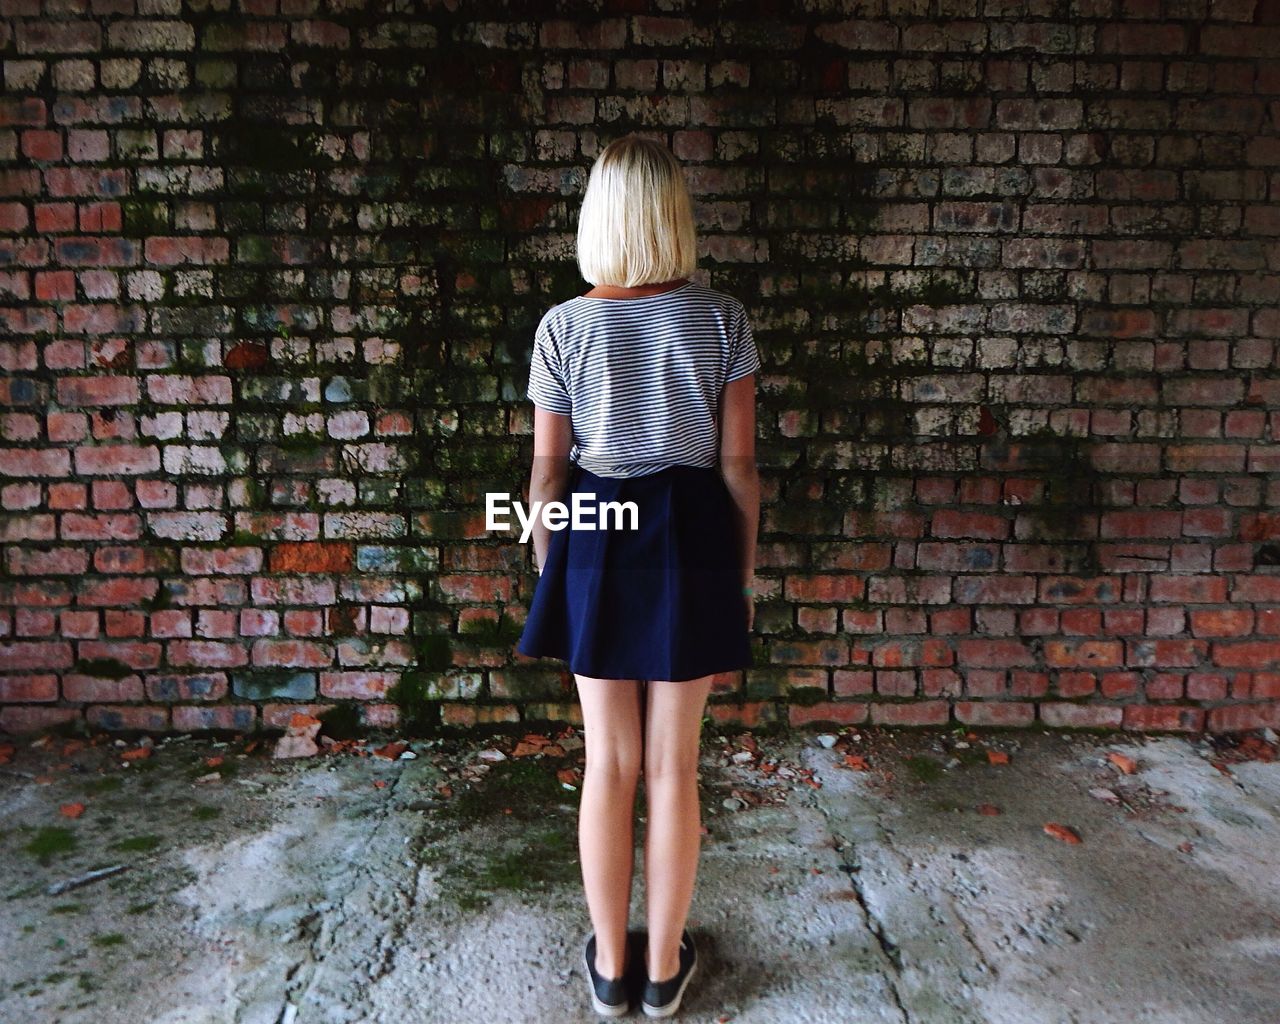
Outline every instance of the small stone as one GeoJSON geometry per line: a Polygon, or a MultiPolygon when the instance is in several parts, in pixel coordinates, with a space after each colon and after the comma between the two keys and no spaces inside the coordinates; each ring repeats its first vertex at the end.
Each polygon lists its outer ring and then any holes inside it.
{"type": "Polygon", "coordinates": [[[321,750],[314,740],[322,725],[318,718],[301,713],[293,714],[284,734],[277,743],[272,753],[273,758],[286,758],[307,757],[316,755],[321,750]]]}
{"type": "Polygon", "coordinates": [[[829,749],[833,747],[837,741],[837,737],[832,734],[821,734],[816,737],[818,743],[824,748],[829,749]]]}
{"type": "Polygon", "coordinates": [[[273,758],[309,757],[319,753],[319,748],[312,738],[304,734],[288,733],[278,741],[273,751],[273,758]]]}

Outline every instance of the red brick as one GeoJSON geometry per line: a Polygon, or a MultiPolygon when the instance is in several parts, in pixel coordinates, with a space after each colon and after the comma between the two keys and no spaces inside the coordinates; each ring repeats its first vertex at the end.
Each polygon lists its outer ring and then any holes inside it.
{"type": "Polygon", "coordinates": [[[73,664],[74,660],[71,644],[55,640],[46,641],[34,640],[0,640],[0,664],[8,671],[28,669],[67,669],[73,664]]]}
{"type": "Polygon", "coordinates": [[[511,581],[507,577],[475,575],[440,575],[435,578],[435,582],[446,599],[486,604],[497,601],[506,602],[511,600],[511,581]]]}
{"type": "Polygon", "coordinates": [[[1212,660],[1214,664],[1224,667],[1230,667],[1254,669],[1271,669],[1280,667],[1280,639],[1238,642],[1237,643],[1221,642],[1214,644],[1212,660]]]}
{"type": "Polygon", "coordinates": [[[138,731],[156,733],[170,731],[170,708],[152,705],[90,704],[84,710],[84,718],[92,727],[112,731],[138,731]]]}
{"type": "Polygon", "coordinates": [[[932,725],[945,724],[949,719],[949,705],[945,700],[889,703],[876,702],[870,705],[872,723],[879,725],[932,725]]]}
{"type": "Polygon", "coordinates": [[[1246,607],[1237,609],[1208,609],[1202,610],[1192,609],[1189,614],[1190,624],[1192,633],[1197,636],[1226,637],[1246,636],[1252,631],[1254,623],[1254,612],[1246,607]]]}
{"type": "Polygon", "coordinates": [[[791,705],[787,706],[788,724],[795,727],[827,722],[843,724],[852,724],[861,723],[867,720],[868,705],[864,702],[825,701],[810,705],[791,705]]]}
{"type": "Polygon", "coordinates": [[[0,731],[16,735],[33,733],[82,719],[84,713],[78,708],[35,705],[0,707],[0,731]]]}
{"type": "Polygon", "coordinates": [[[1142,689],[1142,676],[1135,672],[1109,672],[1100,674],[1098,685],[1098,691],[1105,698],[1111,700],[1138,695],[1142,689]]]}
{"type": "Polygon", "coordinates": [[[810,603],[819,602],[844,602],[861,600],[864,593],[864,582],[862,578],[852,574],[832,575],[801,575],[789,574],[784,578],[783,595],[787,600],[810,603]]]}
{"type": "Polygon", "coordinates": [[[103,702],[140,701],[146,699],[141,678],[136,674],[117,679],[104,678],[70,673],[63,677],[62,693],[63,699],[80,703],[103,702]]]}
{"type": "Polygon", "coordinates": [[[1055,728],[1096,728],[1111,729],[1118,728],[1122,724],[1124,708],[1117,706],[1042,702],[1039,706],[1040,718],[1047,726],[1055,728]]]}
{"type": "Polygon", "coordinates": [[[763,701],[748,701],[741,703],[708,703],[706,712],[718,727],[756,728],[775,720],[775,704],[763,701]]]}
{"type": "Polygon", "coordinates": [[[61,477],[70,475],[70,454],[66,449],[55,448],[35,449],[5,448],[0,450],[0,475],[19,477],[61,477]]]}
{"type": "Polygon", "coordinates": [[[1203,730],[1205,721],[1205,709],[1173,705],[1129,705],[1124,708],[1123,725],[1125,729],[1161,731],[1199,732],[1203,730]]]}
{"type": "Polygon", "coordinates": [[[959,701],[955,703],[955,716],[958,721],[977,726],[1024,726],[1032,724],[1035,719],[1035,704],[1027,702],[993,702],[959,701]]]}
{"type": "MultiPolygon", "coordinates": [[[[20,703],[50,701],[57,701],[59,692],[58,676],[51,673],[44,674],[30,673],[0,675],[0,703],[20,703]]],[[[6,660],[4,666],[9,667],[6,660]]]]}
{"type": "Polygon", "coordinates": [[[255,731],[258,721],[258,710],[253,704],[217,704],[201,705],[183,704],[172,707],[172,724],[174,730],[184,732],[197,732],[207,730],[231,730],[242,733],[255,731]]]}
{"type": "Polygon", "coordinates": [[[57,381],[58,403],[64,406],[130,405],[139,402],[139,383],[136,378],[124,376],[100,376],[96,377],[62,377],[57,381]]]}
{"type": "Polygon", "coordinates": [[[1219,733],[1254,730],[1264,728],[1280,730],[1280,701],[1273,701],[1268,703],[1232,705],[1211,708],[1207,710],[1206,730],[1211,733],[1219,733]]]}
{"type": "Polygon", "coordinates": [[[1161,24],[1156,22],[1146,21],[1132,24],[1114,23],[1104,24],[1098,27],[1097,52],[1101,53],[1177,55],[1187,53],[1187,41],[1186,28],[1179,24],[1161,24]]]}
{"type": "Polygon", "coordinates": [[[377,700],[384,699],[390,687],[396,684],[400,673],[388,671],[359,670],[361,671],[338,671],[320,672],[319,677],[319,692],[327,697],[342,699],[377,700]]]}

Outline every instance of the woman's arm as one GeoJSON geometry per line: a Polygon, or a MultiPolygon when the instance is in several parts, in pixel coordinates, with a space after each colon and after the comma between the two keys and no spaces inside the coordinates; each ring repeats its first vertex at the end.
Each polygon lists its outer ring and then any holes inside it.
{"type": "MultiPolygon", "coordinates": [[[[534,450],[527,506],[530,510],[543,507],[546,502],[562,500],[568,484],[570,465],[568,458],[572,443],[571,416],[551,412],[535,405],[534,410],[534,450]],[[542,502],[543,506],[535,506],[535,502],[542,502]]],[[[550,531],[538,514],[533,522],[532,535],[539,575],[545,565],[550,541],[550,531]]]]}
{"type": "Polygon", "coordinates": [[[730,381],[725,387],[720,402],[720,470],[735,504],[741,560],[741,577],[744,585],[751,585],[754,574],[760,499],[759,478],[755,455],[755,373],[730,381]]]}

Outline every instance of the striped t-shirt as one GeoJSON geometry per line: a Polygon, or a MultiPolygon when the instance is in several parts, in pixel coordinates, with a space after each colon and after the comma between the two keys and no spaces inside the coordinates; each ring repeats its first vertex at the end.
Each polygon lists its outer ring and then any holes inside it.
{"type": "Polygon", "coordinates": [[[569,460],[597,475],[620,478],[644,475],[675,464],[714,468],[719,458],[718,404],[726,383],[760,370],[761,361],[743,303],[731,296],[692,281],[665,292],[621,300],[578,295],[547,310],[536,329],[527,395],[538,407],[571,417],[573,440],[569,460]]]}

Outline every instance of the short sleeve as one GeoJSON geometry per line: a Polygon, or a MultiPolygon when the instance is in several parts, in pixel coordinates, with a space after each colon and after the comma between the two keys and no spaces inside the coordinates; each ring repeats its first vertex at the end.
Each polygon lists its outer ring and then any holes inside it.
{"type": "Polygon", "coordinates": [[[729,357],[726,378],[726,383],[758,371],[762,367],[758,349],[754,339],[753,332],[744,307],[739,306],[730,324],[729,341],[729,357]]]}
{"type": "Polygon", "coordinates": [[[536,330],[528,384],[527,395],[537,406],[558,414],[570,415],[571,404],[561,367],[558,349],[546,328],[545,317],[536,330]]]}

